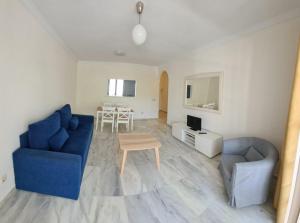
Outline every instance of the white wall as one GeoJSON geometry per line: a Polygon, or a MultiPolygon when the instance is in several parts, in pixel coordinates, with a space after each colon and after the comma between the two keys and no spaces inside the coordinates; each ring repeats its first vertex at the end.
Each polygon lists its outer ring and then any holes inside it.
{"type": "Polygon", "coordinates": [[[275,25],[263,30],[237,38],[226,43],[220,43],[217,45],[197,50],[190,54],[177,60],[160,67],[160,70],[166,70],[169,75],[169,93],[168,124],[177,121],[184,120],[186,114],[196,115],[203,118],[203,127],[223,134],[226,138],[238,136],[256,136],[264,138],[271,141],[280,149],[283,140],[293,77],[294,76],[298,43],[300,30],[300,17],[280,24],[275,25]],[[185,76],[191,75],[203,72],[214,72],[216,71],[224,71],[223,103],[222,110],[222,114],[202,112],[195,110],[183,109],[184,81],[185,76]]]}
{"type": "Polygon", "coordinates": [[[76,60],[71,54],[67,53],[65,49],[45,31],[38,21],[29,13],[19,1],[15,0],[2,0],[0,3],[0,111],[0,177],[7,173],[7,181],[3,184],[0,183],[0,201],[14,186],[14,180],[12,158],[12,152],[19,147],[19,135],[27,130],[28,124],[37,120],[43,118],[65,103],[75,104],[76,76],[76,60]]]}
{"type": "Polygon", "coordinates": [[[139,119],[144,118],[158,118],[159,78],[157,67],[125,63],[103,62],[97,62],[81,61],[78,63],[77,74],[77,104],[78,112],[82,113],[95,115],[96,109],[99,106],[104,102],[122,102],[127,103],[132,106],[136,113],[135,118],[139,119]],[[128,97],[111,97],[107,96],[107,88],[108,80],[112,78],[132,80],[136,80],[136,97],[132,98],[128,97]]]}

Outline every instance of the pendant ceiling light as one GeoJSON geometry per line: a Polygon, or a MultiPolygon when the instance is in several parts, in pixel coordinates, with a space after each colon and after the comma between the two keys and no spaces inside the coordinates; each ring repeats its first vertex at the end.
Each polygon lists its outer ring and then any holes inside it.
{"type": "Polygon", "coordinates": [[[132,35],[133,40],[136,45],[141,45],[146,41],[147,33],[145,28],[140,24],[140,20],[142,12],[143,12],[144,6],[143,2],[139,1],[138,3],[137,1],[136,7],[139,18],[139,23],[133,28],[132,35]]]}

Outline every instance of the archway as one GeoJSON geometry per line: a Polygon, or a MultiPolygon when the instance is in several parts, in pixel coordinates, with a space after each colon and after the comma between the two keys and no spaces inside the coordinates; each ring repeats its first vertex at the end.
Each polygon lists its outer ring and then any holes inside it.
{"type": "Polygon", "coordinates": [[[168,88],[169,82],[168,73],[165,71],[163,71],[160,77],[160,81],[159,96],[159,118],[162,122],[167,123],[168,102],[168,88]]]}

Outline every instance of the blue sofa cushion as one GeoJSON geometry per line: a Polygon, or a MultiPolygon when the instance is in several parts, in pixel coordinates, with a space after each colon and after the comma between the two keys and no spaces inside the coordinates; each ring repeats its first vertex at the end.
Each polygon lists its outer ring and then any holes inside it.
{"type": "Polygon", "coordinates": [[[65,128],[61,128],[58,132],[53,135],[49,140],[49,144],[52,151],[57,151],[57,152],[61,150],[63,146],[69,137],[69,135],[65,128]]]}
{"type": "Polygon", "coordinates": [[[264,156],[259,152],[254,148],[256,147],[251,146],[247,152],[244,157],[245,157],[246,160],[251,162],[252,161],[256,161],[263,160],[264,158],[264,156]]]}
{"type": "Polygon", "coordinates": [[[66,129],[70,128],[69,127],[69,123],[72,117],[71,108],[69,104],[67,104],[64,106],[59,110],[58,110],[61,116],[61,126],[65,128],[66,129]]]}
{"type": "Polygon", "coordinates": [[[70,130],[76,130],[79,124],[79,119],[76,117],[72,117],[69,123],[69,126],[70,130]]]}
{"type": "Polygon", "coordinates": [[[59,113],[55,112],[55,113],[51,115],[47,118],[38,122],[29,125],[28,138],[29,144],[31,149],[37,149],[48,150],[49,148],[49,144],[48,142],[51,136],[53,136],[60,128],[60,117],[59,113]]]}
{"type": "Polygon", "coordinates": [[[92,138],[92,134],[93,130],[92,128],[89,130],[81,128],[82,129],[79,128],[75,131],[69,131],[70,138],[69,136],[69,138],[66,142],[61,151],[61,152],[79,155],[82,157],[82,170],[84,170],[85,164],[87,159],[89,148],[92,138]]]}

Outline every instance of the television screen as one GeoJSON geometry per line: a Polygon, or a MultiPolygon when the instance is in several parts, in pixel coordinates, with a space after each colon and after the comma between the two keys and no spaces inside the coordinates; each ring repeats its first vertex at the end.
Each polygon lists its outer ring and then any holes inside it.
{"type": "Polygon", "coordinates": [[[192,120],[193,122],[192,116],[188,115],[187,116],[187,126],[192,128],[193,125],[192,120]]]}
{"type": "Polygon", "coordinates": [[[201,118],[198,118],[193,116],[187,115],[187,126],[188,126],[193,130],[195,131],[200,130],[201,132],[201,118]]]}

